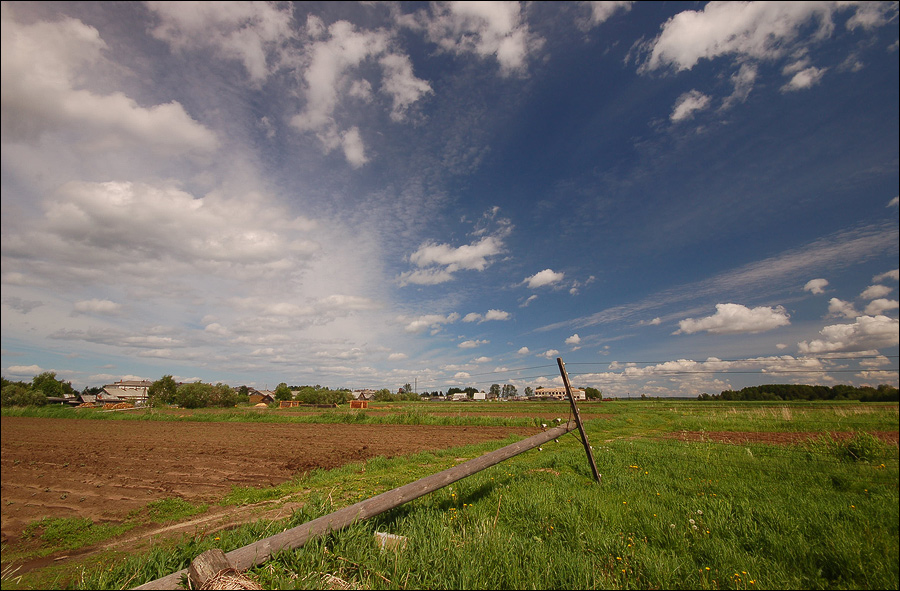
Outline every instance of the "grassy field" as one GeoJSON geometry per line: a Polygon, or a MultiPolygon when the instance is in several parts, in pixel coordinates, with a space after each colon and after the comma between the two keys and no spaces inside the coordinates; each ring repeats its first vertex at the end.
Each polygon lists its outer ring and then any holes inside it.
{"type": "MultiPolygon", "coordinates": [[[[867,434],[871,432],[898,432],[897,404],[821,403],[737,403],[677,401],[622,401],[581,405],[582,415],[604,414],[585,423],[602,482],[593,481],[577,431],[384,514],[277,556],[247,573],[266,588],[332,588],[335,576],[354,588],[377,589],[598,589],[662,588],[677,589],[897,589],[899,585],[898,448],[867,434]],[[815,439],[789,445],[767,443],[723,444],[702,436],[717,431],[761,434],[816,433],[815,439]],[[373,538],[376,531],[407,537],[405,550],[382,552],[373,538]]],[[[388,460],[380,458],[330,471],[318,471],[271,489],[233,489],[221,503],[238,505],[279,498],[303,499],[304,507],[282,522],[260,522],[205,536],[190,536],[140,555],[105,554],[76,569],[3,580],[3,588],[107,589],[132,587],[179,570],[205,550],[216,546],[226,552],[511,443],[475,446],[388,460]]],[[[256,413],[239,410],[157,413],[153,420],[277,420],[325,422],[402,422],[406,424],[531,425],[554,416],[567,420],[569,405],[551,403],[391,404],[360,414],[339,410],[310,413],[256,413]]],[[[48,547],[72,547],[64,532],[44,540],[48,547]]],[[[110,412],[103,417],[147,420],[145,415],[110,412]]],[[[36,535],[46,535],[53,524],[35,525],[36,535]]]]}

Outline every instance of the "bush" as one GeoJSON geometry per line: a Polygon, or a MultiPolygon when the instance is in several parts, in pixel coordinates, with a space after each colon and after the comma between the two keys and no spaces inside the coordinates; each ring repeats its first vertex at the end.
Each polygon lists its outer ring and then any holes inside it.
{"type": "Polygon", "coordinates": [[[9,383],[2,388],[2,393],[0,393],[0,406],[42,406],[47,404],[47,398],[43,392],[31,389],[20,383],[9,383]]]}

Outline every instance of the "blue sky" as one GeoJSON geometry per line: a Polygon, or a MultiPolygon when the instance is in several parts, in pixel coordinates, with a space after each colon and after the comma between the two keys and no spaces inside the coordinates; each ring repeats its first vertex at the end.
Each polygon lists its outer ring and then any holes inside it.
{"type": "Polygon", "coordinates": [[[196,380],[271,388],[280,382],[350,388],[415,386],[420,391],[511,383],[520,389],[560,383],[555,358],[562,357],[575,383],[615,396],[690,396],[763,383],[898,384],[898,110],[898,3],[698,3],[562,2],[544,3],[143,3],[3,2],[2,24],[2,373],[13,381],[51,370],[80,389],[125,378],[196,380]]]}

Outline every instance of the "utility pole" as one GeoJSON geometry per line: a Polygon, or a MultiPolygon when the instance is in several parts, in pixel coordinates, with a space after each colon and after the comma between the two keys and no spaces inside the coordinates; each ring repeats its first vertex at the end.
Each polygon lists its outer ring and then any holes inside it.
{"type": "Polygon", "coordinates": [[[578,409],[573,396],[568,376],[562,358],[557,358],[558,364],[564,384],[571,406],[575,421],[581,436],[583,444],[595,481],[599,484],[601,481],[601,477],[597,469],[589,442],[581,421],[578,409]]]}

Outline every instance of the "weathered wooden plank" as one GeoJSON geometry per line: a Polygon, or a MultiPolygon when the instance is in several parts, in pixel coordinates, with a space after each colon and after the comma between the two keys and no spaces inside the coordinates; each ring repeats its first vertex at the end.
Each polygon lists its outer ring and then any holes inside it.
{"type": "Polygon", "coordinates": [[[199,556],[193,560],[189,568],[189,579],[193,588],[198,589],[202,587],[209,580],[216,576],[219,572],[233,568],[232,564],[227,559],[224,552],[218,548],[214,548],[204,552],[199,556]]]}

